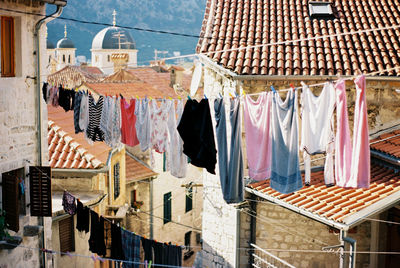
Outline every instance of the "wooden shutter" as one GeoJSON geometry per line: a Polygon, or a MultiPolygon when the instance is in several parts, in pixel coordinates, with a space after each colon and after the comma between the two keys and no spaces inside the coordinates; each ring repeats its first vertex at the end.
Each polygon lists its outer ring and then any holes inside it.
{"type": "Polygon", "coordinates": [[[114,199],[117,199],[120,194],[120,167],[119,163],[116,163],[114,166],[114,199]]]}
{"type": "Polygon", "coordinates": [[[164,217],[163,215],[164,220],[164,224],[165,224],[171,221],[171,192],[164,194],[164,217]]]}
{"type": "Polygon", "coordinates": [[[14,31],[14,18],[12,17],[2,16],[1,19],[1,76],[6,77],[11,77],[15,76],[15,54],[14,31]]]}
{"type": "Polygon", "coordinates": [[[60,247],[60,251],[63,252],[71,252],[75,251],[74,230],[74,225],[73,216],[72,216],[65,219],[59,221],[59,231],[60,247]]]}
{"type": "Polygon", "coordinates": [[[3,209],[6,213],[5,218],[6,222],[8,225],[8,229],[18,232],[19,230],[19,219],[18,184],[18,178],[14,175],[6,173],[2,173],[2,185],[3,209]]]}
{"type": "Polygon", "coordinates": [[[51,167],[29,166],[30,180],[30,207],[32,216],[45,216],[52,217],[52,207],[51,184],[51,167]]]}
{"type": "Polygon", "coordinates": [[[185,208],[185,212],[191,211],[192,210],[193,202],[193,189],[191,186],[188,190],[188,193],[186,195],[186,200],[185,204],[186,204],[185,208]]]}

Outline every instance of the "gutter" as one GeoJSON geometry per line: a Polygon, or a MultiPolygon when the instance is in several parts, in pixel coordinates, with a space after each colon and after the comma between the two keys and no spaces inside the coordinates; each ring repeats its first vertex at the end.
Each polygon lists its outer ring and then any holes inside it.
{"type": "Polygon", "coordinates": [[[64,168],[52,168],[52,174],[56,176],[58,173],[61,174],[65,175],[66,174],[83,174],[87,176],[87,177],[99,174],[100,173],[104,173],[108,172],[109,168],[109,166],[103,166],[102,168],[96,169],[82,169],[64,168]]]}

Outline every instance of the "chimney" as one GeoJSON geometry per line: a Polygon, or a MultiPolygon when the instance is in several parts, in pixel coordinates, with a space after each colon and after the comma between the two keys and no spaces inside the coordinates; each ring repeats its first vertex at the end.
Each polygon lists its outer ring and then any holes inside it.
{"type": "Polygon", "coordinates": [[[183,68],[179,66],[171,66],[170,71],[170,87],[174,87],[174,85],[184,86],[183,85],[183,74],[184,68],[183,68]]]}
{"type": "Polygon", "coordinates": [[[114,65],[114,73],[115,73],[121,70],[126,68],[128,64],[129,56],[127,53],[114,53],[111,55],[111,59],[114,65]]]}

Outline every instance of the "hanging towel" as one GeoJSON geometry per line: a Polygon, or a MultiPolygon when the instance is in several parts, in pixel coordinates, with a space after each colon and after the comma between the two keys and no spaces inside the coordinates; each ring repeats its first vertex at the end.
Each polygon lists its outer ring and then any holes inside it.
{"type": "Polygon", "coordinates": [[[124,268],[139,268],[140,258],[140,245],[141,237],[129,231],[123,229],[121,230],[122,240],[122,246],[125,259],[126,260],[130,261],[137,262],[137,264],[124,262],[122,266],[124,268]]]}
{"type": "Polygon", "coordinates": [[[109,256],[113,259],[123,260],[125,259],[123,250],[122,243],[121,228],[117,225],[112,223],[111,226],[111,256],[109,256]]]}
{"type": "Polygon", "coordinates": [[[92,253],[96,253],[103,256],[106,254],[106,248],[104,238],[104,218],[100,216],[100,219],[97,213],[91,209],[90,214],[90,237],[88,242],[89,244],[89,249],[92,253]]]}
{"type": "Polygon", "coordinates": [[[131,99],[129,103],[123,98],[122,97],[120,101],[121,117],[121,142],[129,146],[135,146],[139,144],[139,141],[137,137],[136,130],[136,125],[135,104],[136,100],[135,99],[131,99]]]}
{"type": "Polygon", "coordinates": [[[300,148],[303,152],[304,163],[305,167],[305,180],[306,184],[310,183],[311,162],[310,155],[322,153],[326,153],[325,167],[324,172],[325,184],[329,185],[334,183],[333,160],[334,139],[333,124],[333,113],[335,106],[335,93],[333,85],[330,83],[326,83],[321,93],[318,97],[314,95],[308,86],[304,85],[301,96],[302,108],[302,127],[301,144],[300,148]]]}
{"type": "Polygon", "coordinates": [[[182,139],[179,134],[177,128],[177,121],[179,122],[181,118],[183,110],[183,104],[182,100],[178,100],[176,110],[175,112],[175,106],[173,103],[169,106],[168,117],[168,133],[169,139],[167,155],[168,162],[167,166],[170,171],[171,175],[172,175],[178,178],[183,178],[186,176],[187,162],[187,156],[183,152],[183,143],[182,139]]]}
{"type": "Polygon", "coordinates": [[[89,232],[89,208],[85,206],[78,200],[77,201],[77,218],[76,229],[81,232],[84,231],[87,233],[89,232]]]}
{"type": "Polygon", "coordinates": [[[299,190],[303,186],[299,168],[298,145],[297,107],[297,91],[289,90],[286,99],[283,103],[278,93],[275,92],[272,101],[272,114],[271,122],[272,144],[271,188],[279,192],[286,194],[299,190]]]}
{"type": "Polygon", "coordinates": [[[271,170],[271,140],[270,125],[272,92],[264,92],[259,95],[258,99],[255,101],[248,95],[244,97],[244,117],[245,127],[246,143],[249,175],[250,178],[258,181],[270,178],[271,170]]]}
{"type": "Polygon", "coordinates": [[[217,152],[215,146],[214,136],[208,99],[203,99],[199,102],[192,100],[187,100],[182,117],[177,129],[184,143],[183,146],[183,151],[191,160],[191,164],[192,164],[198,167],[205,167],[210,174],[215,174],[216,156],[217,152]]]}
{"type": "Polygon", "coordinates": [[[143,152],[147,150],[150,146],[151,125],[150,120],[150,111],[149,100],[146,98],[140,101],[135,107],[135,114],[137,118],[135,126],[136,126],[136,132],[140,145],[140,147],[143,152]]]}
{"type": "Polygon", "coordinates": [[[228,204],[233,203],[238,203],[243,201],[243,158],[241,146],[241,129],[240,106],[240,99],[237,98],[230,101],[230,117],[231,131],[230,135],[231,139],[230,148],[228,148],[227,139],[225,107],[224,100],[216,98],[214,102],[214,106],[216,123],[216,131],[218,147],[218,158],[221,186],[224,199],[228,204]]]}
{"type": "Polygon", "coordinates": [[[339,80],[336,84],[336,103],[337,125],[335,145],[335,173],[336,185],[342,187],[349,187],[350,183],[351,166],[352,156],[352,146],[350,136],[350,132],[348,118],[346,93],[345,84],[345,80],[339,80]]]}

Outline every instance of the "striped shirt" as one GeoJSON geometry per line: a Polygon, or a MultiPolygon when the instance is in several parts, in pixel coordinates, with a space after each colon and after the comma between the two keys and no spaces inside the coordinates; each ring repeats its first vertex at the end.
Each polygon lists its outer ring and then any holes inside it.
{"type": "Polygon", "coordinates": [[[103,141],[104,139],[104,134],[102,130],[100,128],[100,122],[103,105],[104,99],[103,95],[102,97],[101,95],[96,103],[92,95],[89,95],[89,120],[86,132],[88,138],[93,141],[103,141]]]}

